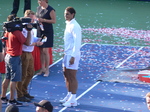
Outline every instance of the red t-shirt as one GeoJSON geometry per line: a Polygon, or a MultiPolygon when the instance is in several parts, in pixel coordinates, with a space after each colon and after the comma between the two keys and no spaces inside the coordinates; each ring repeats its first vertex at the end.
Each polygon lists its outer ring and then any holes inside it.
{"type": "Polygon", "coordinates": [[[22,46],[24,42],[25,44],[26,39],[22,33],[21,31],[17,30],[18,31],[10,32],[6,32],[4,36],[9,38],[8,39],[7,41],[6,39],[6,46],[7,48],[6,53],[11,55],[12,56],[18,56],[22,54],[22,46]]]}

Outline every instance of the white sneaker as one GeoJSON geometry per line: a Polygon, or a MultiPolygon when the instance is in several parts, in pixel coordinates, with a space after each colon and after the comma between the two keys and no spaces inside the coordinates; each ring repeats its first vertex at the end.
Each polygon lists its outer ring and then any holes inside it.
{"type": "Polygon", "coordinates": [[[58,101],[61,103],[66,103],[64,102],[68,101],[69,97],[67,96],[63,99],[58,101]]]}
{"type": "Polygon", "coordinates": [[[75,100],[73,101],[68,101],[62,104],[62,105],[66,107],[77,106],[77,101],[75,100]]]}

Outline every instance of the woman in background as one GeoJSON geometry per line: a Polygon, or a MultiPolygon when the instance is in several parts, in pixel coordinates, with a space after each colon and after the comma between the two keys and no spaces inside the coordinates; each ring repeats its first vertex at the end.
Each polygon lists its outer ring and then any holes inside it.
{"type": "Polygon", "coordinates": [[[47,40],[42,46],[38,47],[40,48],[41,58],[40,56],[41,64],[41,68],[40,72],[35,75],[41,75],[43,72],[45,77],[49,76],[49,63],[50,61],[49,48],[53,47],[53,38],[54,34],[53,30],[53,26],[52,24],[56,23],[56,17],[55,10],[49,5],[48,4],[48,0],[38,0],[39,7],[38,5],[37,9],[37,13],[36,15],[39,22],[43,28],[41,28],[41,33],[43,36],[44,34],[46,38],[47,36],[47,40]]]}

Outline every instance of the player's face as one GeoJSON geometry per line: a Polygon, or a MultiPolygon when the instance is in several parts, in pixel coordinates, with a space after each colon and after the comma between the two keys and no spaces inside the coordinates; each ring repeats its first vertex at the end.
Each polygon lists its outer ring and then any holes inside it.
{"type": "Polygon", "coordinates": [[[64,15],[66,21],[69,21],[73,19],[74,17],[74,12],[72,15],[69,11],[65,10],[64,15]]]}

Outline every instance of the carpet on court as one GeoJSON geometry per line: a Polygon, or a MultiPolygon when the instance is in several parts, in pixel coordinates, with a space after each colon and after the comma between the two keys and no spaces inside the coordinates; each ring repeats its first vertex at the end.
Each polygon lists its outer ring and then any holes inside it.
{"type": "MultiPolygon", "coordinates": [[[[145,83],[141,84],[137,79],[135,80],[136,75],[131,72],[130,75],[125,73],[115,74],[110,74],[110,71],[115,70],[114,68],[116,67],[124,69],[144,68],[148,66],[147,58],[149,57],[145,54],[144,56],[142,52],[147,52],[149,48],[140,48],[138,47],[124,46],[104,45],[94,44],[84,44],[81,49],[81,58],[79,68],[77,75],[79,85],[78,86],[77,96],[79,105],[77,107],[65,108],[59,103],[59,100],[63,98],[67,93],[63,76],[62,67],[62,59],[50,66],[50,76],[48,77],[39,76],[35,76],[29,86],[29,90],[30,94],[35,96],[35,99],[30,103],[23,103],[29,106],[19,107],[21,112],[27,112],[25,111],[31,112],[35,111],[35,107],[32,102],[38,102],[43,99],[51,101],[51,102],[54,107],[54,112],[62,112],[63,108],[65,110],[63,112],[77,112],[75,111],[84,112],[109,112],[107,111],[116,112],[144,112],[148,111],[146,105],[144,96],[148,91],[149,93],[150,85],[145,83]],[[120,83],[116,83],[116,79],[120,83]],[[121,81],[125,79],[127,81],[121,81]],[[134,81],[135,83],[130,83],[134,81]],[[103,81],[96,81],[101,80],[103,81]]],[[[3,105],[3,111],[6,107],[6,105],[3,105]]]]}

